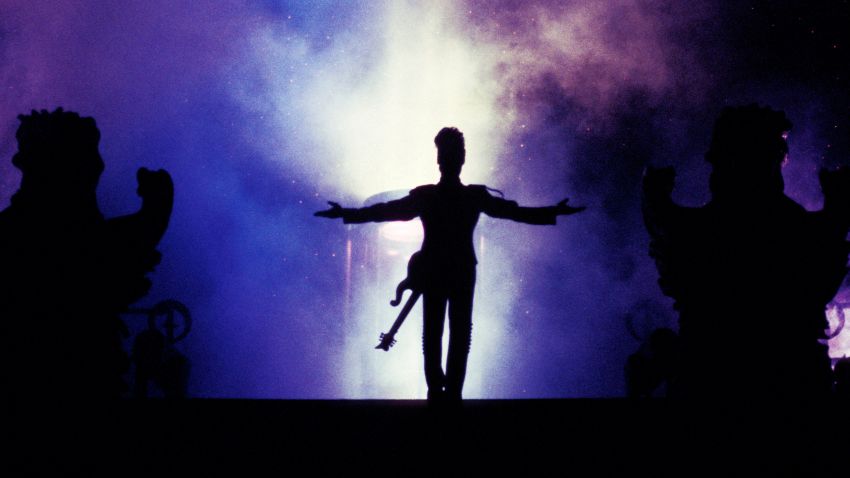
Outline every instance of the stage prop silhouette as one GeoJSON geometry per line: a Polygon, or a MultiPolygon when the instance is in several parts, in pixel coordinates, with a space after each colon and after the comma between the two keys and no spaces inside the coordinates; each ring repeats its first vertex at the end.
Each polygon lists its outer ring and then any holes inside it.
{"type": "Polygon", "coordinates": [[[164,398],[185,398],[187,394],[187,386],[190,368],[189,358],[174,346],[186,338],[191,330],[192,318],[188,308],[181,302],[174,300],[164,300],[149,308],[131,308],[126,310],[125,314],[141,315],[146,317],[147,328],[135,336],[131,356],[134,367],[133,398],[147,398],[149,394],[149,385],[156,385],[164,398]]]}
{"type": "MultiPolygon", "coordinates": [[[[457,128],[442,128],[434,139],[441,178],[437,185],[424,185],[414,189],[404,198],[357,209],[344,208],[332,201],[330,209],[314,213],[319,217],[342,218],[346,224],[385,221],[405,221],[420,217],[424,230],[422,249],[413,256],[406,279],[399,285],[393,305],[399,304],[403,290],[410,288],[412,295],[399,317],[402,321],[421,293],[423,297],[423,348],[429,403],[460,403],[471,339],[473,298],[477,262],[473,245],[473,232],[481,212],[493,217],[509,219],[530,224],[556,224],[556,216],[579,213],[585,208],[568,206],[566,199],[554,206],[544,207],[520,207],[516,202],[493,196],[485,185],[462,185],[459,176],[465,160],[464,136],[457,128]],[[450,333],[446,372],[442,366],[442,338],[447,308],[450,333]]],[[[388,350],[394,341],[394,335],[401,323],[398,319],[392,329],[382,336],[378,349],[388,350]]]]}
{"type": "Polygon", "coordinates": [[[788,152],[786,137],[792,125],[783,112],[753,105],[725,109],[716,122],[707,160],[712,168],[710,179],[711,201],[703,207],[684,207],[673,203],[674,169],[647,169],[644,179],[644,221],[651,237],[650,254],[656,262],[662,292],[674,299],[679,316],[677,375],[670,385],[670,396],[694,398],[754,397],[792,399],[822,396],[830,392],[833,380],[825,342],[826,308],[839,289],[847,270],[848,245],[846,239],[850,218],[850,170],[820,171],[820,181],[824,197],[823,209],[811,213],[785,195],[782,168],[788,152]]]}
{"type": "Polygon", "coordinates": [[[627,396],[632,398],[651,397],[663,386],[665,391],[669,390],[670,383],[676,378],[679,352],[679,340],[677,334],[671,329],[665,327],[655,329],[649,337],[643,341],[639,349],[628,357],[625,369],[627,396]]]}
{"type": "Polygon", "coordinates": [[[138,195],[142,200],[141,210],[133,214],[105,220],[98,207],[96,190],[104,165],[98,148],[100,134],[94,119],[59,109],[52,112],[42,111],[19,116],[20,124],[16,134],[18,149],[11,162],[23,173],[20,188],[11,199],[11,205],[0,213],[0,309],[3,344],[0,348],[3,386],[23,404],[31,398],[52,397],[86,400],[120,397],[126,390],[122,375],[127,371],[129,359],[121,344],[128,330],[118,315],[147,293],[152,283],[145,277],[161,260],[156,248],[168,225],[173,203],[173,185],[168,172],[143,169],[137,171],[138,195]]]}

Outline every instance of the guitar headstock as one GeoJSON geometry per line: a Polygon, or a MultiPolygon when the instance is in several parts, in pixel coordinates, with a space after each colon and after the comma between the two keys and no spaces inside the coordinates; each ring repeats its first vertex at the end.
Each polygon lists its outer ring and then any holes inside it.
{"type": "Polygon", "coordinates": [[[394,338],[394,334],[390,334],[380,333],[380,343],[374,349],[381,349],[385,351],[389,351],[389,349],[397,342],[394,338]]]}

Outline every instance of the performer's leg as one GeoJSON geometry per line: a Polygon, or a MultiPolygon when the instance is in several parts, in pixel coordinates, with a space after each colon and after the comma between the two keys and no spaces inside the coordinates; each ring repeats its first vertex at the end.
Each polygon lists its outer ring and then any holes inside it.
{"type": "Polygon", "coordinates": [[[425,376],[428,389],[428,400],[439,398],[442,394],[445,383],[445,377],[442,366],[442,340],[447,300],[445,294],[424,292],[423,297],[423,345],[425,376]]]}
{"type": "Polygon", "coordinates": [[[451,295],[449,301],[449,323],[450,331],[449,348],[447,362],[446,395],[449,400],[461,400],[467,365],[467,360],[471,345],[472,313],[474,286],[474,275],[469,283],[451,295]]]}

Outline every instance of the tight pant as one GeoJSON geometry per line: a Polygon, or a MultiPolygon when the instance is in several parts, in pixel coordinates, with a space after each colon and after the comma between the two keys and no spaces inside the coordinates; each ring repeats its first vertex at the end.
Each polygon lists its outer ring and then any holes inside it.
{"type": "Polygon", "coordinates": [[[426,289],[423,294],[423,350],[426,381],[429,391],[429,397],[436,397],[444,390],[448,399],[461,399],[471,341],[473,296],[475,283],[474,270],[461,280],[455,280],[453,284],[440,284],[441,286],[426,289]],[[442,339],[447,308],[448,306],[449,342],[446,370],[444,374],[442,366],[442,339]]]}

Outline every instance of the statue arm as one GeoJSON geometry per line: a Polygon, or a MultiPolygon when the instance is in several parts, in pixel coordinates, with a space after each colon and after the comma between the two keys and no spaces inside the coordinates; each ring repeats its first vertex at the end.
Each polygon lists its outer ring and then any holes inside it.
{"type": "Polygon", "coordinates": [[[675,178],[675,170],[671,167],[657,169],[649,167],[644,174],[642,188],[643,188],[642,207],[643,219],[648,231],[654,240],[663,233],[669,225],[677,207],[671,199],[675,178]]]}
{"type": "Polygon", "coordinates": [[[682,223],[684,210],[674,203],[671,196],[675,183],[675,170],[671,167],[658,169],[649,168],[645,171],[643,180],[642,210],[644,223],[650,237],[649,254],[654,261],[659,274],[658,283],[664,294],[678,301],[682,295],[678,287],[681,282],[682,269],[677,244],[681,239],[676,239],[677,231],[684,227],[682,223]]]}
{"type": "Polygon", "coordinates": [[[142,205],[139,211],[132,214],[109,219],[107,223],[119,241],[125,241],[133,244],[137,247],[153,250],[159,242],[168,226],[173,206],[173,184],[170,176],[165,170],[150,171],[145,168],[140,168],[137,173],[138,188],[137,193],[142,199],[142,205]]]}
{"type": "Polygon", "coordinates": [[[850,226],[850,169],[846,168],[834,170],[821,169],[819,175],[819,179],[824,198],[824,206],[822,211],[823,215],[831,221],[835,227],[842,229],[844,234],[850,226]]]}
{"type": "Polygon", "coordinates": [[[162,170],[152,172],[143,168],[137,172],[138,187],[137,192],[142,199],[142,206],[136,213],[107,220],[106,225],[110,239],[106,245],[112,271],[110,286],[114,288],[111,295],[117,309],[121,310],[145,295],[150,288],[151,282],[145,275],[159,263],[161,256],[156,247],[165,232],[169,222],[173,204],[173,185],[169,174],[162,170]]]}
{"type": "Polygon", "coordinates": [[[848,271],[847,264],[850,245],[847,241],[847,234],[850,227],[850,169],[839,169],[833,170],[821,169],[819,178],[824,198],[823,210],[809,213],[813,220],[808,227],[817,242],[811,248],[812,257],[809,261],[818,266],[817,273],[812,274],[809,285],[815,290],[821,303],[825,305],[835,297],[844,281],[848,271]]]}

